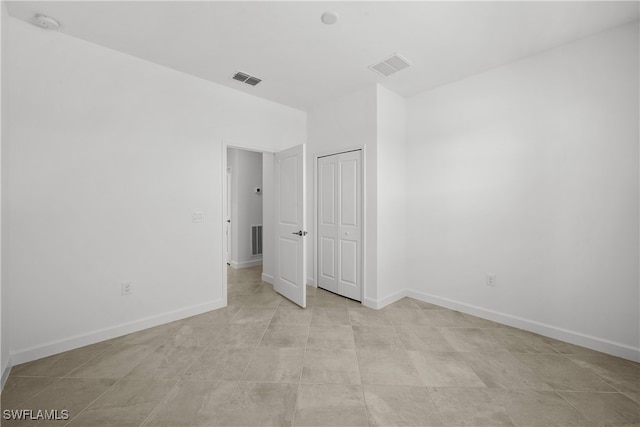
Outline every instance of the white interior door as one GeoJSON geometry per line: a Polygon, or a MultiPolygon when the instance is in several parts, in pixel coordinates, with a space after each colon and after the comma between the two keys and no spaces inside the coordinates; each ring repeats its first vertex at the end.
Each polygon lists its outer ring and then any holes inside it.
{"type": "Polygon", "coordinates": [[[361,150],[324,157],[318,159],[318,285],[322,288],[359,301],[362,300],[362,184],[361,157],[361,150]]]}
{"type": "Polygon", "coordinates": [[[275,174],[276,230],[275,272],[274,289],[282,295],[302,307],[306,307],[306,262],[305,237],[307,233],[305,227],[305,148],[304,144],[276,153],[275,159],[275,174]]]}

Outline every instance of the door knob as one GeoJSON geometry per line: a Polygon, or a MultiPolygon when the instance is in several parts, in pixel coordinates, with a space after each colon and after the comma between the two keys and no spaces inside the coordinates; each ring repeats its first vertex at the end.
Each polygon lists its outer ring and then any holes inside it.
{"type": "Polygon", "coordinates": [[[306,236],[308,233],[305,231],[301,231],[303,230],[297,232],[293,232],[292,234],[300,236],[306,236]]]}

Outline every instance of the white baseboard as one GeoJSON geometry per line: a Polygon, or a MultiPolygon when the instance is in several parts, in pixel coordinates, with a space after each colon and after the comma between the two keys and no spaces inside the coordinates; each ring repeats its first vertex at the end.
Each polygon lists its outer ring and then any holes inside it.
{"type": "Polygon", "coordinates": [[[235,269],[239,269],[251,267],[264,264],[262,258],[259,259],[255,259],[255,260],[239,262],[231,261],[229,263],[230,266],[235,269]]]}
{"type": "Polygon", "coordinates": [[[364,306],[377,310],[383,308],[388,305],[393,303],[407,296],[407,290],[403,290],[378,300],[376,300],[369,298],[365,298],[362,302],[364,306]]]}
{"type": "Polygon", "coordinates": [[[9,360],[2,370],[2,375],[0,378],[0,395],[10,374],[12,365],[11,362],[11,358],[9,358],[9,360]]]}
{"type": "Polygon", "coordinates": [[[406,296],[422,301],[458,311],[492,321],[536,333],[541,335],[584,347],[633,361],[640,362],[640,348],[636,348],[604,339],[561,328],[516,316],[510,315],[449,299],[411,290],[406,290],[406,296]]]}
{"type": "Polygon", "coordinates": [[[307,277],[307,283],[305,284],[310,285],[316,287],[316,285],[315,281],[313,277],[307,277]]]}
{"type": "Polygon", "coordinates": [[[273,285],[274,283],[274,278],[272,275],[264,273],[262,273],[261,279],[262,281],[273,285]]]}
{"type": "Polygon", "coordinates": [[[27,362],[92,344],[114,338],[145,329],[204,313],[213,310],[224,307],[226,305],[223,300],[217,300],[207,303],[189,307],[134,321],[125,323],[56,341],[37,346],[19,350],[11,354],[11,366],[27,362]]]}

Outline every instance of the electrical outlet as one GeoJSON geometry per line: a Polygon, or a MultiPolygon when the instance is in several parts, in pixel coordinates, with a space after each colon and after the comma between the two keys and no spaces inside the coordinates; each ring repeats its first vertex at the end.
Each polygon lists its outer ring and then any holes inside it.
{"type": "Polygon", "coordinates": [[[496,274],[486,273],[486,285],[491,287],[495,287],[496,285],[496,274]]]}
{"type": "Polygon", "coordinates": [[[132,289],[133,285],[132,282],[123,282],[121,285],[121,295],[123,296],[132,294],[132,289]]]}

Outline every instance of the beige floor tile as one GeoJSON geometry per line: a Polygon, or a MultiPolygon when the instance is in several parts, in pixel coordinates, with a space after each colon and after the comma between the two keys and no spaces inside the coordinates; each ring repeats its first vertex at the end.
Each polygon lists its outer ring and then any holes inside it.
{"type": "Polygon", "coordinates": [[[489,353],[504,352],[508,351],[504,347],[495,341],[486,329],[476,328],[441,328],[440,332],[456,351],[463,352],[485,352],[489,353]]]}
{"type": "Polygon", "coordinates": [[[515,354],[513,355],[545,382],[549,384],[554,390],[569,391],[587,391],[610,392],[617,391],[589,370],[581,367],[563,355],[541,354],[515,354]]]}
{"type": "Polygon", "coordinates": [[[1,394],[1,405],[2,409],[21,409],[21,405],[26,401],[34,397],[39,393],[43,391],[46,387],[59,380],[57,379],[41,377],[21,377],[11,375],[7,380],[1,394]]]}
{"type": "Polygon", "coordinates": [[[523,427],[549,427],[553,426],[574,427],[588,427],[594,425],[590,421],[568,403],[560,396],[554,392],[526,390],[528,391],[515,391],[497,390],[492,393],[500,397],[511,419],[516,426],[523,427]]]}
{"type": "Polygon", "coordinates": [[[424,385],[413,364],[406,351],[402,350],[357,349],[358,360],[363,384],[384,385],[399,385],[422,386],[424,385]]]}
{"type": "Polygon", "coordinates": [[[543,337],[544,342],[550,346],[558,353],[566,355],[588,354],[597,355],[601,353],[584,347],[579,346],[553,339],[554,338],[543,337]]]}
{"type": "Polygon", "coordinates": [[[168,340],[172,333],[177,329],[178,325],[176,322],[166,324],[146,329],[123,336],[112,340],[113,343],[119,345],[144,345],[152,347],[158,347],[168,340]]]}
{"type": "Polygon", "coordinates": [[[231,308],[244,306],[249,295],[240,294],[237,294],[233,295],[228,295],[227,298],[227,308],[231,308]]]}
{"type": "Polygon", "coordinates": [[[525,331],[519,330],[514,328],[498,327],[489,328],[485,331],[491,339],[511,352],[516,353],[542,353],[553,354],[557,353],[550,345],[546,344],[541,336],[525,331]]]}
{"type": "Polygon", "coordinates": [[[353,331],[356,348],[377,349],[389,349],[404,350],[405,348],[403,343],[397,331],[393,326],[381,327],[353,326],[353,331]]]}
{"type": "Polygon", "coordinates": [[[424,315],[428,318],[428,322],[427,326],[434,327],[468,327],[472,326],[470,322],[466,316],[459,312],[446,309],[432,309],[430,310],[424,310],[424,315]]]}
{"type": "Polygon", "coordinates": [[[72,427],[81,426],[90,426],[95,427],[108,426],[131,427],[140,425],[176,384],[174,380],[126,379],[121,379],[68,424],[72,427]]]}
{"type": "Polygon", "coordinates": [[[282,324],[305,325],[309,325],[311,321],[313,310],[312,308],[303,309],[298,307],[286,307],[281,304],[277,309],[271,321],[272,324],[282,324]]]}
{"type": "Polygon", "coordinates": [[[309,337],[307,343],[307,348],[326,349],[351,349],[355,348],[355,344],[352,326],[338,325],[340,326],[315,326],[311,325],[309,332],[309,337]]]}
{"type": "Polygon", "coordinates": [[[213,346],[202,353],[193,363],[183,375],[184,380],[220,380],[235,381],[240,380],[249,362],[254,351],[255,347],[247,348],[219,346],[213,346]]]}
{"type": "Polygon", "coordinates": [[[233,317],[229,322],[233,324],[254,323],[269,323],[273,317],[275,312],[275,308],[247,307],[241,307],[238,311],[233,317]]]}
{"type": "Polygon", "coordinates": [[[206,347],[189,347],[162,345],[144,359],[125,376],[128,378],[145,378],[168,379],[180,379],[191,365],[204,351],[206,347]]]}
{"type": "Polygon", "coordinates": [[[422,309],[417,308],[415,309],[397,309],[385,311],[385,315],[392,323],[395,327],[404,326],[429,326],[429,319],[422,309]]]}
{"type": "Polygon", "coordinates": [[[406,326],[396,327],[397,333],[401,340],[407,350],[412,350],[438,352],[451,352],[455,351],[453,347],[449,343],[440,332],[439,328],[406,326]]]}
{"type": "Polygon", "coordinates": [[[408,351],[409,355],[421,378],[425,386],[430,387],[455,387],[484,388],[487,387],[470,366],[468,362],[458,353],[438,353],[430,352],[408,351]]]}
{"type": "Polygon", "coordinates": [[[286,426],[292,424],[295,409],[298,384],[258,383],[239,383],[218,421],[218,425],[223,426],[286,426]]]}
{"type": "Polygon", "coordinates": [[[316,293],[314,300],[314,307],[344,308],[348,307],[347,299],[333,294],[321,293],[323,294],[316,293]]]}
{"type": "Polygon", "coordinates": [[[417,299],[411,298],[410,298],[413,302],[419,306],[419,308],[427,310],[446,310],[445,308],[440,306],[423,301],[417,299]]]}
{"type": "Polygon", "coordinates": [[[570,360],[582,367],[589,370],[608,382],[610,381],[614,382],[618,380],[635,377],[639,385],[640,383],[640,364],[632,362],[616,357],[603,354],[580,354],[576,355],[566,355],[570,360]]]}
{"type": "Polygon", "coordinates": [[[308,347],[305,353],[301,383],[320,384],[352,384],[356,385],[361,383],[357,356],[355,350],[351,349],[336,349],[332,350],[310,349],[308,347]]]}
{"type": "Polygon", "coordinates": [[[46,387],[43,391],[21,405],[21,408],[33,410],[34,415],[39,410],[58,410],[60,415],[63,410],[69,411],[67,420],[41,420],[24,424],[7,422],[5,426],[20,425],[42,425],[61,426],[66,424],[75,417],[85,408],[96,399],[111,387],[117,381],[114,379],[96,379],[74,378],[63,378],[46,387]]]}
{"type": "Polygon", "coordinates": [[[559,394],[597,426],[629,425],[637,423],[640,423],[640,404],[619,393],[574,392],[559,392],[559,394]]]}
{"type": "Polygon", "coordinates": [[[242,381],[265,382],[298,383],[300,379],[304,355],[304,348],[296,347],[285,348],[271,347],[258,347],[253,354],[242,377],[242,381]]]}
{"type": "Polygon", "coordinates": [[[485,426],[489,427],[498,426],[514,426],[501,399],[493,394],[491,390],[485,389],[448,388],[444,389],[433,389],[431,395],[440,416],[445,425],[450,426],[463,426],[478,427],[485,426]]]}
{"type": "Polygon", "coordinates": [[[210,381],[179,381],[170,391],[163,401],[156,408],[143,425],[147,427],[161,427],[214,426],[221,415],[232,394],[239,383],[222,381],[218,382],[210,381]]]}
{"type": "Polygon", "coordinates": [[[259,283],[251,282],[238,282],[240,283],[235,283],[228,286],[227,291],[227,296],[236,295],[243,295],[250,294],[256,291],[260,285],[259,283]]]}
{"type": "Polygon", "coordinates": [[[484,319],[483,318],[464,313],[461,313],[468,324],[469,327],[480,328],[493,328],[500,327],[503,326],[499,324],[490,320],[484,319]]]}
{"type": "Polygon", "coordinates": [[[68,376],[79,378],[120,378],[126,375],[143,360],[153,353],[156,347],[154,346],[135,344],[117,344],[112,346],[79,368],[71,372],[68,376]]]}
{"type": "Polygon", "coordinates": [[[416,309],[420,309],[421,307],[418,301],[407,297],[405,297],[383,308],[383,310],[388,311],[393,310],[416,309]]]}
{"type": "Polygon", "coordinates": [[[366,308],[356,309],[349,310],[350,320],[351,318],[351,324],[355,326],[393,326],[393,325],[387,314],[392,312],[381,311],[377,311],[366,308]]]}
{"type": "Polygon", "coordinates": [[[439,426],[443,425],[437,410],[426,388],[422,387],[400,386],[384,386],[364,385],[364,393],[370,426],[388,427],[393,426],[439,426]]]}
{"type": "Polygon", "coordinates": [[[325,384],[300,384],[294,422],[294,426],[369,426],[361,386],[325,384]]]}
{"type": "Polygon", "coordinates": [[[90,345],[73,350],[27,363],[12,368],[12,375],[23,376],[63,377],[68,374],[79,366],[87,362],[107,349],[114,344],[111,341],[107,342],[102,342],[90,345]]]}
{"type": "Polygon", "coordinates": [[[229,324],[222,328],[222,330],[215,337],[212,345],[219,346],[250,347],[255,346],[259,344],[267,328],[268,324],[266,323],[249,323],[247,324],[229,324]]]}
{"type": "Polygon", "coordinates": [[[309,326],[305,325],[286,325],[270,324],[265,333],[260,343],[260,346],[277,347],[305,347],[309,333],[309,326]]]}
{"type": "Polygon", "coordinates": [[[277,307],[283,299],[283,297],[274,292],[273,289],[268,289],[264,288],[265,286],[271,288],[271,285],[263,285],[263,288],[260,288],[255,292],[245,297],[244,304],[245,307],[277,307]]]}
{"type": "Polygon", "coordinates": [[[463,357],[478,376],[489,388],[496,388],[516,390],[530,389],[552,391],[552,387],[535,374],[510,353],[463,353],[463,357]]]}
{"type": "Polygon", "coordinates": [[[164,345],[177,347],[207,347],[215,341],[217,335],[220,333],[224,326],[223,324],[216,325],[218,324],[207,325],[199,323],[192,322],[180,324],[180,326],[164,344],[164,345]]]}
{"type": "Polygon", "coordinates": [[[311,323],[312,326],[349,326],[351,325],[348,308],[344,307],[342,308],[332,307],[315,307],[314,305],[311,323]]]}

